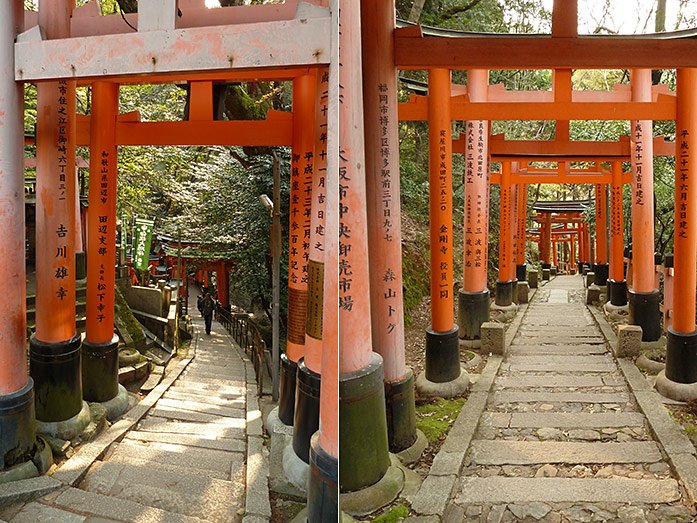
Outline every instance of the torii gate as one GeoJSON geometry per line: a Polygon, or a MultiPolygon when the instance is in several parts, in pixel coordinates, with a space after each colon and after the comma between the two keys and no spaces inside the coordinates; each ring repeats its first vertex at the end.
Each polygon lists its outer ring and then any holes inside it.
{"type": "MultiPolygon", "coordinates": [[[[697,49],[692,42],[669,35],[620,37],[579,36],[577,30],[577,0],[554,1],[552,35],[476,35],[411,26],[395,28],[393,0],[363,0],[364,60],[369,63],[364,72],[364,102],[380,106],[385,119],[376,123],[366,115],[365,154],[389,159],[390,167],[368,163],[369,211],[382,203],[392,216],[398,215],[397,185],[391,177],[386,202],[379,175],[391,175],[398,153],[395,137],[395,68],[428,70],[428,94],[398,105],[399,121],[420,120],[430,123],[431,328],[426,332],[426,378],[443,391],[456,389],[463,380],[459,366],[458,327],[454,321],[452,229],[452,155],[459,143],[465,156],[465,258],[459,317],[476,326],[488,316],[487,264],[489,183],[496,182],[488,168],[489,160],[505,162],[498,179],[506,188],[515,183],[561,183],[588,183],[612,187],[611,202],[620,201],[622,184],[632,182],[632,239],[638,243],[636,269],[641,275],[630,290],[630,320],[642,326],[646,341],[661,333],[657,291],[653,282],[653,201],[646,196],[653,191],[652,156],[680,154],[676,192],[680,225],[676,233],[676,258],[682,255],[681,280],[685,300],[677,323],[669,333],[667,378],[685,383],[697,383],[697,360],[691,347],[696,343],[694,294],[697,245],[697,233],[693,230],[695,190],[688,183],[695,170],[688,154],[696,128],[697,49]],[[553,69],[553,89],[549,92],[509,92],[488,84],[488,69],[553,69]],[[507,141],[489,134],[490,120],[556,120],[557,135],[553,141],[507,141]],[[631,87],[607,92],[572,91],[572,69],[601,69],[632,68],[631,87]],[[619,120],[632,120],[631,135],[616,142],[570,141],[569,120],[619,120]],[[506,162],[558,162],[558,173],[516,175],[506,162]],[[678,90],[673,94],[664,86],[651,86],[650,69],[678,67],[678,90]],[[652,120],[677,120],[678,145],[650,135],[652,120]],[[612,168],[593,175],[567,169],[568,162],[611,162],[612,168]],[[450,85],[450,69],[468,70],[468,87],[450,85]],[[466,121],[465,139],[452,141],[451,121],[466,121]],[[622,174],[621,161],[632,161],[632,174],[622,174]]],[[[340,487],[347,493],[369,488],[387,474],[387,447],[382,436],[363,446],[353,444],[360,434],[384,434],[383,418],[391,419],[398,406],[388,398],[385,415],[375,398],[383,398],[375,379],[365,390],[362,416],[354,399],[341,395],[342,422],[340,487]],[[343,418],[350,401],[353,417],[343,418]]],[[[403,339],[384,341],[387,324],[377,311],[399,309],[401,296],[372,291],[370,319],[367,308],[361,307],[362,323],[353,318],[351,326],[372,324],[372,348],[387,361],[403,361],[403,339]]],[[[383,277],[384,263],[400,264],[386,237],[381,240],[354,229],[350,247],[369,246],[372,283],[383,277]]],[[[342,344],[341,377],[361,373],[372,376],[379,372],[369,365],[365,336],[342,344]]],[[[620,207],[615,205],[611,223],[609,280],[612,286],[622,287],[620,207]]],[[[586,262],[605,265],[604,256],[590,260],[590,241],[586,241],[586,262]]],[[[401,286],[398,273],[393,273],[389,285],[401,286]]],[[[396,378],[384,376],[387,391],[396,378]]],[[[511,277],[508,271],[498,279],[505,284],[511,277]]],[[[406,414],[411,407],[404,402],[398,410],[406,414]]],[[[363,193],[345,197],[355,203],[363,193]]]]}
{"type": "MultiPolygon", "coordinates": [[[[330,120],[339,92],[330,87],[330,77],[336,78],[338,49],[336,34],[338,3],[329,0],[287,1],[283,4],[206,9],[200,0],[138,0],[138,14],[102,16],[97,1],[75,9],[75,0],[41,0],[38,13],[23,12],[23,1],[11,0],[0,3],[0,175],[1,238],[5,292],[1,313],[0,376],[0,470],[28,459],[35,440],[34,418],[40,431],[71,429],[79,432],[87,400],[103,402],[113,416],[123,408],[117,378],[117,340],[113,331],[117,156],[117,145],[293,145],[294,167],[291,192],[292,205],[305,215],[295,224],[304,231],[310,231],[309,213],[323,219],[326,210],[337,208],[337,169],[336,120],[330,120]],[[46,255],[37,259],[36,333],[31,339],[31,377],[27,376],[25,340],[23,141],[23,83],[36,83],[38,92],[37,151],[37,241],[46,255]],[[261,121],[215,121],[213,114],[213,82],[293,80],[293,114],[271,112],[261,121]],[[87,312],[86,340],[75,334],[74,169],[76,144],[90,146],[90,208],[88,225],[87,312]],[[190,83],[189,120],[177,122],[141,122],[137,113],[118,114],[118,85],[182,81],[190,83]],[[75,115],[76,84],[92,86],[92,115],[75,115]],[[329,188],[322,197],[312,186],[312,198],[324,202],[320,207],[302,192],[309,185],[329,188]],[[322,147],[324,164],[313,162],[322,147]]],[[[308,521],[336,520],[337,442],[336,329],[321,329],[323,313],[330,323],[337,315],[319,301],[311,329],[294,322],[295,352],[288,351],[293,364],[307,357],[308,379],[318,383],[320,375],[332,376],[320,393],[306,399],[309,406],[293,420],[304,429],[294,436],[294,446],[311,468],[308,503],[308,521]]],[[[321,266],[334,263],[330,249],[314,251],[309,246],[324,241],[312,234],[304,236],[292,258],[291,314],[304,318],[306,302],[312,308],[323,289],[337,286],[336,272],[320,270],[321,266]],[[314,262],[320,269],[308,280],[309,267],[314,262]]],[[[326,218],[326,231],[337,231],[335,220],[326,218]]]]}

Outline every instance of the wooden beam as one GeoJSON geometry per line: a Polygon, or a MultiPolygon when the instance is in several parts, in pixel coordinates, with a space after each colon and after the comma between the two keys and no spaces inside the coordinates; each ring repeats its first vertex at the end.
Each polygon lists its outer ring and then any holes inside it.
{"type": "Polygon", "coordinates": [[[15,80],[20,81],[35,81],[61,79],[110,78],[123,76],[171,74],[182,78],[182,74],[255,68],[291,68],[321,65],[329,63],[330,19],[325,17],[225,26],[195,28],[95,36],[57,40],[28,41],[20,35],[15,46],[15,80]]]}
{"type": "MultiPolygon", "coordinates": [[[[674,120],[676,112],[676,101],[674,97],[659,95],[656,102],[500,102],[470,102],[467,97],[461,96],[451,97],[451,112],[453,120],[487,120],[491,121],[502,120],[627,120],[674,120]]],[[[427,97],[414,96],[411,101],[399,104],[399,120],[404,121],[426,121],[428,116],[427,97]]]]}
{"type": "Polygon", "coordinates": [[[586,36],[574,38],[554,38],[546,35],[508,36],[420,37],[413,35],[413,30],[406,32],[402,29],[395,29],[395,65],[401,69],[428,69],[434,67],[445,67],[453,69],[485,68],[490,69],[549,69],[562,68],[585,69],[613,69],[636,68],[670,69],[678,67],[692,67],[697,61],[697,46],[692,38],[670,38],[614,37],[586,36]]]}

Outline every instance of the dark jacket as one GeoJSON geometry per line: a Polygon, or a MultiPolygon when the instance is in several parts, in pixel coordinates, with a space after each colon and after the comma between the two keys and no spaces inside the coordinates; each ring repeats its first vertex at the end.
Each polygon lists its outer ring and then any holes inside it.
{"type": "Polygon", "coordinates": [[[207,298],[202,301],[201,308],[201,312],[203,316],[207,316],[212,315],[215,308],[215,303],[211,298],[207,298]]]}

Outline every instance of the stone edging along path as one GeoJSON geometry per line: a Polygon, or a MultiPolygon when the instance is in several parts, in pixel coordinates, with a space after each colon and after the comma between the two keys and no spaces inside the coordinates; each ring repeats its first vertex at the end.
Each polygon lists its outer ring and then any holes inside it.
{"type": "MultiPolygon", "coordinates": [[[[697,459],[695,455],[697,451],[680,427],[670,416],[667,410],[662,403],[659,394],[654,389],[631,359],[621,358],[615,358],[621,371],[624,376],[637,403],[647,420],[651,431],[663,448],[675,473],[686,492],[688,498],[693,505],[697,502],[697,459]]],[[[587,306],[610,347],[614,356],[617,343],[617,337],[604,315],[593,306],[587,306]]]]}
{"type": "MultiPolygon", "coordinates": [[[[412,509],[419,514],[431,515],[436,514],[443,515],[446,510],[456,488],[459,475],[464,463],[467,451],[475,434],[481,417],[486,407],[490,391],[503,360],[502,356],[490,355],[484,368],[476,382],[472,385],[466,402],[434,459],[428,474],[412,501],[412,509]]],[[[529,304],[520,304],[518,313],[506,331],[505,342],[508,349],[520,326],[529,304]]],[[[529,300],[533,298],[538,289],[530,293],[529,300]]]]}

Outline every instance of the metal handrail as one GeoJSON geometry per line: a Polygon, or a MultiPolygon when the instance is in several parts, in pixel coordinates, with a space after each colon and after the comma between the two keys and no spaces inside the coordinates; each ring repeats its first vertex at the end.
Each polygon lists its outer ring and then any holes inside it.
{"type": "Polygon", "coordinates": [[[215,312],[216,319],[226,330],[251,359],[253,363],[256,377],[257,384],[258,396],[262,396],[263,390],[266,344],[259,332],[257,327],[247,313],[233,313],[217,305],[215,312]]]}

